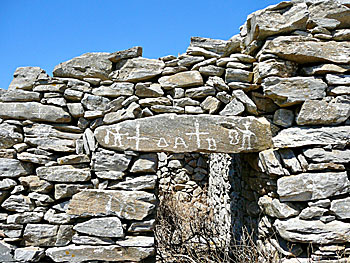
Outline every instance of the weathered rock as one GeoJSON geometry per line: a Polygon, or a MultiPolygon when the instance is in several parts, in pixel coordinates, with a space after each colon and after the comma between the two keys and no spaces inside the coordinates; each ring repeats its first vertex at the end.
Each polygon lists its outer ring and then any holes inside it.
{"type": "Polygon", "coordinates": [[[130,261],[135,262],[139,262],[155,253],[155,249],[150,247],[123,247],[118,245],[110,246],[89,246],[85,245],[81,246],[70,245],[70,246],[59,248],[50,248],[46,250],[46,255],[56,262],[69,262],[76,263],[85,261],[89,261],[91,262],[95,260],[103,261],[116,262],[125,262],[130,261]]]}
{"type": "Polygon", "coordinates": [[[101,150],[95,153],[93,153],[92,158],[92,164],[91,166],[93,171],[115,171],[122,172],[126,170],[131,162],[132,156],[117,153],[113,151],[107,150],[102,150],[101,148],[101,150]]]}
{"type": "Polygon", "coordinates": [[[254,68],[254,83],[261,83],[264,78],[273,76],[285,78],[288,77],[293,77],[295,76],[298,69],[297,63],[289,61],[285,61],[272,59],[267,61],[259,62],[254,68]]]}
{"type": "Polygon", "coordinates": [[[278,133],[278,135],[273,138],[274,146],[278,148],[282,148],[299,147],[310,145],[346,145],[350,138],[350,126],[339,126],[337,127],[322,127],[318,128],[304,127],[298,127],[285,129],[278,133]]]}
{"type": "Polygon", "coordinates": [[[320,101],[308,100],[304,102],[304,103],[296,119],[297,125],[327,125],[338,124],[346,121],[350,116],[350,105],[343,103],[329,103],[325,101],[320,101]]]}
{"type": "Polygon", "coordinates": [[[333,221],[326,224],[320,221],[314,220],[302,220],[298,218],[290,218],[292,219],[282,220],[277,219],[274,224],[278,232],[282,238],[292,242],[309,243],[323,244],[340,243],[346,243],[349,238],[350,234],[349,229],[349,224],[338,221],[333,221]]]}
{"type": "Polygon", "coordinates": [[[84,236],[77,234],[76,234],[72,237],[72,241],[74,244],[83,245],[114,245],[115,243],[116,242],[109,238],[104,238],[88,236],[84,236]]]}
{"type": "Polygon", "coordinates": [[[161,77],[158,81],[163,88],[166,89],[171,89],[179,87],[183,87],[198,86],[203,85],[203,79],[201,75],[198,71],[188,71],[184,72],[181,72],[174,75],[170,76],[161,77]]]}
{"type": "Polygon", "coordinates": [[[109,86],[101,86],[97,88],[94,88],[92,92],[95,95],[99,96],[114,97],[125,96],[129,96],[133,95],[134,91],[134,85],[133,83],[123,82],[116,82],[109,86]]]}
{"type": "Polygon", "coordinates": [[[20,182],[23,186],[28,187],[29,191],[33,192],[44,193],[49,193],[52,188],[52,184],[44,180],[42,180],[37,176],[32,175],[34,176],[30,176],[20,177],[19,180],[20,182]]]}
{"type": "Polygon", "coordinates": [[[14,256],[15,260],[22,262],[40,262],[40,261],[43,257],[45,254],[45,250],[44,248],[34,247],[26,247],[24,248],[17,248],[15,251],[14,256]]]}
{"type": "Polygon", "coordinates": [[[78,232],[94,236],[103,237],[110,237],[117,238],[122,237],[124,236],[124,232],[121,221],[118,217],[107,217],[103,218],[91,219],[82,223],[78,223],[72,228],[78,232]]]}
{"type": "Polygon", "coordinates": [[[224,53],[228,51],[230,43],[229,42],[229,41],[215,39],[198,37],[191,37],[191,40],[190,47],[197,47],[202,48],[215,53],[219,55],[223,55],[224,53]]]}
{"type": "Polygon", "coordinates": [[[336,86],[334,87],[329,87],[328,91],[329,93],[329,95],[350,95],[350,86],[336,86]]]}
{"type": "Polygon", "coordinates": [[[327,162],[334,163],[349,163],[350,161],[350,150],[336,150],[326,151],[325,149],[321,148],[314,148],[312,149],[307,149],[303,152],[306,157],[314,162],[323,163],[327,162]]]}
{"type": "Polygon", "coordinates": [[[110,101],[109,99],[99,96],[89,94],[85,94],[81,102],[86,109],[91,110],[99,110],[103,111],[107,109],[107,106],[110,101]]]}
{"type": "Polygon", "coordinates": [[[280,155],[283,163],[287,169],[288,168],[292,173],[295,173],[302,172],[302,168],[300,164],[293,151],[289,149],[280,149],[279,152],[280,155]]]}
{"type": "Polygon", "coordinates": [[[88,168],[78,168],[74,166],[70,165],[62,165],[60,166],[44,167],[40,167],[36,169],[36,172],[38,176],[42,179],[49,181],[58,182],[78,182],[87,181],[91,178],[90,169],[88,168]]]}
{"type": "Polygon", "coordinates": [[[158,97],[156,98],[149,98],[141,99],[139,100],[139,104],[143,107],[147,107],[155,105],[165,105],[170,106],[172,104],[170,99],[165,97],[158,97]]]}
{"type": "Polygon", "coordinates": [[[309,12],[306,3],[301,3],[293,5],[284,2],[279,5],[269,7],[265,9],[257,11],[252,14],[248,16],[247,25],[247,36],[244,43],[248,46],[252,41],[257,40],[263,40],[270,36],[275,35],[289,33],[296,30],[305,30],[309,12]]]}
{"type": "Polygon", "coordinates": [[[337,200],[333,200],[331,203],[330,211],[338,218],[341,219],[349,219],[350,217],[350,197],[348,197],[346,198],[337,200]]]}
{"type": "Polygon", "coordinates": [[[71,216],[65,213],[55,213],[57,212],[53,209],[49,209],[45,214],[43,219],[51,224],[57,224],[61,225],[70,223],[71,221],[71,216]]]}
{"type": "Polygon", "coordinates": [[[151,190],[155,188],[157,178],[156,175],[146,175],[144,176],[138,176],[134,178],[126,178],[126,180],[122,182],[111,183],[108,187],[110,188],[108,189],[119,189],[132,191],[147,190],[151,190]]]}
{"type": "Polygon", "coordinates": [[[0,251],[1,261],[5,263],[6,262],[15,262],[15,260],[13,256],[13,251],[16,247],[6,243],[5,242],[1,240],[0,243],[0,251]]]}
{"type": "Polygon", "coordinates": [[[92,188],[92,185],[87,185],[89,184],[84,185],[80,184],[55,184],[55,194],[54,196],[56,200],[70,197],[84,189],[88,189],[92,188]]]}
{"type": "Polygon", "coordinates": [[[277,150],[272,149],[268,149],[259,153],[259,159],[267,174],[272,175],[278,176],[282,176],[285,174],[283,168],[281,164],[281,159],[279,155],[277,150]]]}
{"type": "Polygon", "coordinates": [[[102,171],[98,172],[95,172],[95,173],[98,178],[112,180],[117,180],[122,179],[125,175],[125,173],[120,171],[102,171]]]}
{"type": "Polygon", "coordinates": [[[231,68],[227,68],[226,71],[225,76],[225,80],[227,83],[234,82],[245,82],[249,83],[252,82],[253,78],[253,72],[251,72],[244,70],[231,68]]]}
{"type": "Polygon", "coordinates": [[[15,159],[1,158],[0,159],[0,178],[5,178],[9,177],[12,178],[30,174],[32,171],[32,165],[27,163],[22,162],[15,159]]]}
{"type": "Polygon", "coordinates": [[[52,156],[41,155],[29,153],[28,152],[25,152],[17,154],[17,159],[25,162],[29,162],[39,164],[46,164],[54,160],[55,158],[52,156]]]}
{"type": "Polygon", "coordinates": [[[56,77],[72,78],[76,78],[81,80],[84,78],[98,78],[104,80],[108,79],[109,74],[112,72],[112,62],[107,58],[111,55],[108,53],[86,53],[74,58],[68,61],[61,63],[55,67],[52,74],[56,77]]]}
{"type": "Polygon", "coordinates": [[[328,211],[329,210],[319,207],[308,207],[304,209],[300,212],[299,218],[305,220],[309,220],[314,218],[318,218],[322,216],[324,216],[322,215],[328,211]]]}
{"type": "Polygon", "coordinates": [[[202,56],[205,51],[205,49],[199,49],[201,48],[192,50],[195,52],[197,51],[198,55],[196,55],[190,56],[192,55],[186,56],[182,56],[180,60],[176,63],[181,67],[190,67],[205,60],[205,58],[206,57],[202,56]],[[202,54],[200,54],[201,52],[202,54]]]}
{"type": "Polygon", "coordinates": [[[142,56],[142,47],[138,46],[137,46],[124,50],[115,52],[111,54],[110,55],[108,58],[111,62],[117,63],[119,61],[123,59],[128,59],[142,56]]]}
{"type": "Polygon", "coordinates": [[[25,213],[16,214],[12,214],[8,216],[7,220],[7,224],[23,224],[32,223],[36,223],[40,222],[44,215],[42,212],[23,212],[25,213]]]}
{"type": "Polygon", "coordinates": [[[131,149],[131,150],[151,152],[157,151],[184,152],[229,152],[256,151],[263,150],[271,146],[270,139],[271,134],[268,122],[264,118],[244,117],[228,117],[207,115],[187,116],[183,116],[172,114],[165,114],[157,116],[123,122],[115,125],[98,127],[95,131],[95,136],[98,142],[104,147],[119,150],[131,149]],[[169,131],[168,126],[173,128],[169,131]]]}
{"type": "Polygon", "coordinates": [[[216,91],[214,87],[208,86],[201,86],[203,87],[198,87],[194,88],[186,89],[185,94],[186,97],[191,97],[189,98],[197,99],[204,98],[208,96],[215,96],[216,91]]]}
{"type": "Polygon", "coordinates": [[[6,179],[0,180],[0,190],[8,190],[12,188],[17,185],[16,181],[13,180],[8,178],[4,178],[6,179]]]}
{"type": "Polygon", "coordinates": [[[262,53],[271,53],[276,55],[280,58],[296,62],[301,64],[310,63],[318,63],[331,62],[339,64],[348,64],[350,61],[349,53],[350,54],[350,42],[337,42],[333,41],[321,42],[313,38],[310,38],[298,36],[280,36],[272,40],[268,40],[262,49],[262,53]]]}
{"type": "Polygon", "coordinates": [[[212,96],[209,96],[205,98],[205,99],[200,105],[204,110],[209,112],[209,114],[213,114],[217,112],[219,110],[221,103],[218,99],[212,96]]]}
{"type": "Polygon", "coordinates": [[[11,119],[26,120],[51,122],[58,123],[66,123],[71,121],[71,116],[65,111],[59,107],[48,105],[44,105],[40,103],[34,102],[26,102],[22,103],[0,103],[0,118],[11,119]]]}
{"type": "Polygon", "coordinates": [[[282,203],[277,199],[273,199],[266,195],[262,197],[261,196],[258,203],[260,207],[263,211],[266,214],[272,217],[281,218],[287,218],[298,215],[301,212],[296,207],[289,203],[282,203]]]}
{"type": "Polygon", "coordinates": [[[165,65],[163,61],[159,60],[143,58],[134,58],[128,60],[120,69],[111,73],[110,77],[114,80],[120,82],[126,81],[127,82],[137,82],[147,80],[161,74],[163,69],[165,65]]]}
{"type": "Polygon", "coordinates": [[[12,195],[4,201],[1,206],[2,207],[8,211],[23,212],[33,211],[35,207],[33,203],[29,197],[28,196],[18,195],[12,195]]]}
{"type": "Polygon", "coordinates": [[[121,246],[124,247],[134,247],[132,246],[139,247],[154,247],[155,242],[154,237],[150,236],[127,236],[125,240],[120,240],[116,241],[116,244],[121,246]]]}
{"type": "Polygon", "coordinates": [[[237,99],[243,103],[245,107],[245,110],[249,113],[254,115],[258,115],[257,107],[253,101],[241,90],[234,90],[232,93],[232,97],[237,99]]]}
{"type": "Polygon", "coordinates": [[[69,205],[67,212],[68,214],[75,215],[82,217],[101,215],[115,215],[123,219],[129,219],[142,220],[154,210],[155,195],[141,191],[126,191],[104,190],[83,190],[83,191],[74,195],[69,205]]]}
{"type": "Polygon", "coordinates": [[[325,91],[328,85],[321,80],[310,77],[277,78],[279,77],[270,77],[265,79],[262,85],[264,90],[264,94],[268,97],[274,100],[276,104],[282,107],[285,107],[300,103],[308,99],[320,99],[326,96],[325,91]]]}
{"type": "Polygon", "coordinates": [[[223,116],[236,116],[244,112],[245,108],[243,104],[238,100],[235,98],[233,98],[225,107],[219,114],[223,116]]]}
{"type": "Polygon", "coordinates": [[[317,75],[323,75],[329,73],[344,73],[348,71],[349,69],[349,67],[345,65],[325,64],[320,64],[322,65],[318,65],[306,67],[302,68],[301,71],[304,75],[308,76],[317,75]]]}
{"type": "Polygon", "coordinates": [[[5,123],[1,123],[3,124],[0,124],[0,147],[4,149],[12,147],[14,145],[23,141],[23,135],[17,131],[17,127],[16,126],[5,123]]]}
{"type": "Polygon", "coordinates": [[[40,97],[41,97],[39,92],[35,92],[17,89],[18,90],[7,90],[9,91],[2,90],[1,92],[0,101],[5,102],[21,102],[36,101],[40,101],[40,97]]]}
{"type": "Polygon", "coordinates": [[[40,246],[44,247],[57,246],[64,246],[68,244],[70,240],[69,241],[61,242],[65,237],[73,234],[69,230],[67,225],[57,226],[59,225],[39,224],[28,224],[25,229],[23,235],[24,242],[26,246],[40,246]],[[66,231],[65,235],[62,235],[62,229],[66,231]]]}
{"type": "Polygon", "coordinates": [[[158,159],[157,158],[157,154],[142,154],[144,155],[140,155],[135,161],[133,165],[130,170],[130,172],[134,173],[147,172],[156,172],[157,167],[157,163],[158,159]]]}
{"type": "Polygon", "coordinates": [[[203,66],[199,68],[199,72],[203,75],[206,76],[222,76],[224,74],[225,70],[224,68],[215,66],[213,65],[209,65],[207,66],[203,66]]]}
{"type": "Polygon", "coordinates": [[[160,84],[155,84],[148,82],[150,83],[137,83],[135,87],[135,95],[139,97],[160,97],[164,95],[164,92],[161,87],[160,84]]]}
{"type": "Polygon", "coordinates": [[[277,192],[279,195],[281,201],[305,201],[321,199],[347,193],[350,191],[350,182],[347,177],[347,173],[345,172],[331,173],[333,172],[325,172],[323,173],[305,173],[297,175],[287,176],[281,178],[277,180],[277,192]]]}
{"type": "Polygon", "coordinates": [[[273,119],[273,123],[277,125],[281,126],[285,128],[291,127],[293,123],[294,119],[294,115],[293,111],[285,109],[279,109],[275,111],[273,119]]]}
{"type": "Polygon", "coordinates": [[[41,74],[45,74],[44,70],[38,67],[18,67],[15,72],[14,74],[14,78],[10,84],[8,89],[11,90],[21,89],[24,90],[30,90],[33,88],[34,84],[39,78],[41,74]]]}
{"type": "Polygon", "coordinates": [[[62,157],[57,159],[57,163],[62,165],[71,164],[89,163],[90,161],[90,160],[89,156],[84,154],[79,154],[81,155],[70,155],[62,157]]]}

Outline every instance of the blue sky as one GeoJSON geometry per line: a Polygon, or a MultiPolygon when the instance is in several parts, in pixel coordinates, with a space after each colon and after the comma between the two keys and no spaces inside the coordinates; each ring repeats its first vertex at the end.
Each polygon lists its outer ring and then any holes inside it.
{"type": "Polygon", "coordinates": [[[228,39],[239,32],[239,28],[244,22],[248,14],[254,11],[279,2],[275,0],[248,0],[244,1],[232,0],[136,0],[62,0],[58,1],[50,0],[1,0],[0,15],[0,33],[1,37],[0,46],[0,88],[7,89],[16,68],[20,66],[38,66],[44,69],[50,76],[55,65],[87,52],[112,52],[129,48],[137,45],[143,47],[143,57],[156,58],[169,54],[176,55],[185,51],[189,44],[191,36],[197,36],[221,39],[228,39]]]}

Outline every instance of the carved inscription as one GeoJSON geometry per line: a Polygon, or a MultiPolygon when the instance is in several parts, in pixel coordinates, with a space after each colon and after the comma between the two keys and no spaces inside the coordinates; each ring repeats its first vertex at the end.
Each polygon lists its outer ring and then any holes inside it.
{"type": "Polygon", "coordinates": [[[113,125],[100,127],[96,129],[95,134],[97,140],[103,147],[119,150],[131,150],[151,152],[157,151],[180,152],[225,152],[229,153],[259,151],[271,147],[271,135],[269,123],[264,118],[244,117],[230,117],[206,115],[189,116],[170,114],[164,114],[147,118],[126,121],[113,125]]]}

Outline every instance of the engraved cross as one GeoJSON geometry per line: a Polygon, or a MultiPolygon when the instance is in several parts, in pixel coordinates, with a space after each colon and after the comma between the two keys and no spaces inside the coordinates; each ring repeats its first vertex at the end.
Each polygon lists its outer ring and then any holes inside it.
{"type": "Polygon", "coordinates": [[[135,136],[131,137],[127,137],[127,139],[131,140],[135,140],[135,144],[136,150],[139,150],[139,147],[140,141],[145,141],[149,140],[148,138],[144,137],[140,137],[140,124],[137,124],[136,127],[136,132],[135,136]]]}
{"type": "Polygon", "coordinates": [[[207,132],[200,132],[198,119],[197,121],[196,119],[195,126],[195,132],[193,133],[186,133],[186,135],[190,136],[190,140],[191,139],[193,135],[194,136],[196,137],[197,146],[199,149],[201,145],[200,144],[201,141],[200,136],[203,135],[209,135],[209,133],[207,132]]]}

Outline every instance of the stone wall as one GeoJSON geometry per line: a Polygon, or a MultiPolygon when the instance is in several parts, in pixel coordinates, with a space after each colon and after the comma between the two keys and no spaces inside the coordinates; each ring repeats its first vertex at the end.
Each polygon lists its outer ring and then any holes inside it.
{"type": "Polygon", "coordinates": [[[249,15],[239,34],[227,41],[193,37],[185,54],[154,59],[142,58],[142,49],[138,47],[113,53],[88,53],[55,66],[52,78],[38,67],[18,67],[7,91],[2,90],[0,96],[0,253],[2,262],[139,262],[154,261],[155,249],[153,233],[158,194],[166,188],[179,193],[180,198],[192,198],[202,193],[204,184],[208,186],[208,205],[215,206],[215,217],[223,229],[240,229],[240,225],[251,225],[256,231],[259,248],[287,262],[334,262],[340,257],[345,258],[349,252],[350,184],[349,178],[350,142],[350,70],[350,3],[346,1],[299,1],[280,3],[249,15]]]}

